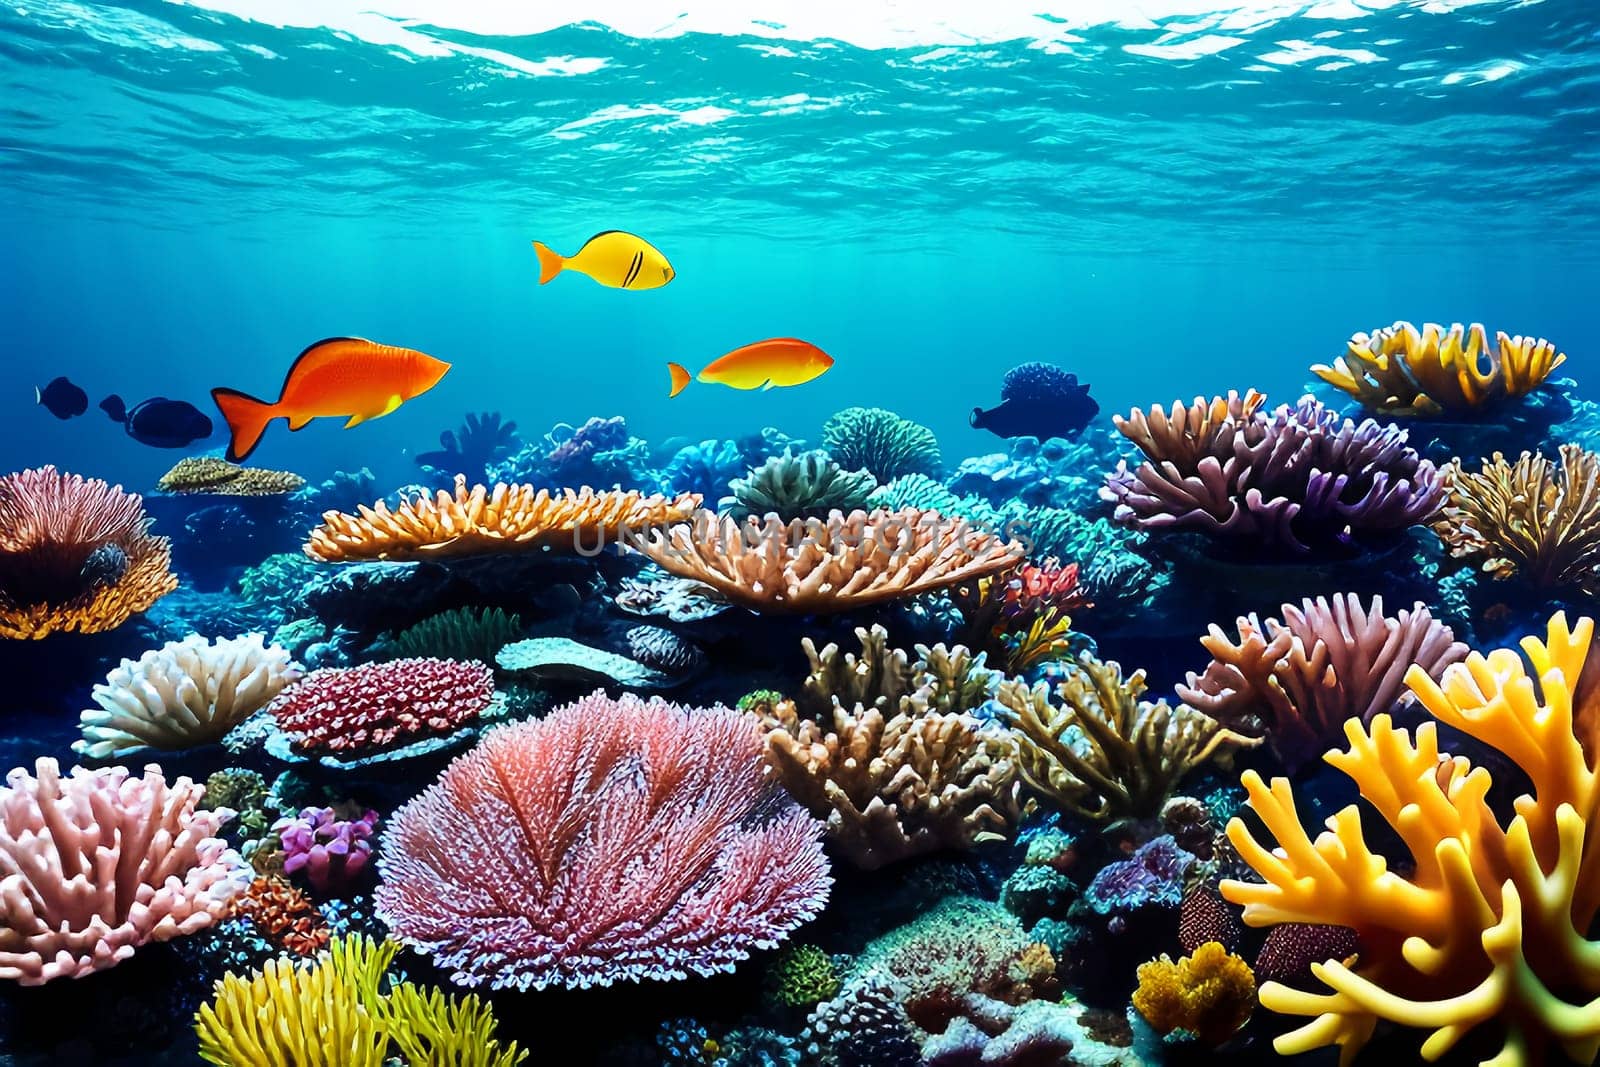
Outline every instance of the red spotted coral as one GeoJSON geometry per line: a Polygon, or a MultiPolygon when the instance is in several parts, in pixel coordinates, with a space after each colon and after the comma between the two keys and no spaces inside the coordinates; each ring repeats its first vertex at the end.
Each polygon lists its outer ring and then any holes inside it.
{"type": "Polygon", "coordinates": [[[229,812],[196,810],[205,788],[184,777],[169,784],[153,765],[138,779],[119,766],[91,772],[81,767],[62,778],[56,760],[41,758],[32,776],[21,768],[11,771],[0,793],[0,976],[29,986],[106,969],[130,957],[139,946],[191,934],[224,917],[234,896],[248,885],[248,870],[216,834],[229,812]]]}
{"type": "Polygon", "coordinates": [[[449,733],[474,722],[494,698],[493,672],[480,662],[414,658],[358,666],[316,670],[278,696],[268,708],[282,729],[306,752],[363,754],[449,733]]]}
{"type": "Polygon", "coordinates": [[[770,948],[822,909],[832,882],[820,842],[822,826],[765,781],[761,737],[752,718],[727,709],[693,709],[627,696],[615,702],[599,692],[547,716],[499,728],[447,768],[436,783],[393,815],[380,852],[376,908],[399,940],[433,956],[461,985],[524,988],[607,985],[618,981],[679,978],[729,970],[753,948],[770,948]]]}

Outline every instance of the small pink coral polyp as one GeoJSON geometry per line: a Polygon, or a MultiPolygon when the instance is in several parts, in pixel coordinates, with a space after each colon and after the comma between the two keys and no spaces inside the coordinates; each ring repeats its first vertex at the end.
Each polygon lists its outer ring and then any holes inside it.
{"type": "Polygon", "coordinates": [[[282,693],[268,709],[281,727],[305,752],[358,754],[381,750],[432,737],[446,735],[474,722],[494,697],[493,671],[481,663],[424,658],[411,658],[354,667],[318,669],[282,693]]]}

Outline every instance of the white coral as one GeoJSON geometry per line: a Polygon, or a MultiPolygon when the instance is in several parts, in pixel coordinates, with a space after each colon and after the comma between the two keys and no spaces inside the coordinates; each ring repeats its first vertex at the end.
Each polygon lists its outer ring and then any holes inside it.
{"type": "Polygon", "coordinates": [[[98,707],[83,711],[79,717],[83,738],[72,745],[75,752],[93,758],[115,757],[141,747],[175,751],[218,741],[229,731],[265,705],[302,674],[289,652],[276,644],[266,645],[261,634],[253,633],[231,639],[208,640],[198,634],[145,653],[136,661],[124,659],[91,694],[98,707]]]}

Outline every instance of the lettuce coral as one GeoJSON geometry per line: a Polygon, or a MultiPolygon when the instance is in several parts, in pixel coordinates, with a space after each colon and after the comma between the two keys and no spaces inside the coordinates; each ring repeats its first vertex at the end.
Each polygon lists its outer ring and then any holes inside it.
{"type": "Polygon", "coordinates": [[[1441,753],[1436,723],[1423,723],[1414,739],[1384,716],[1345,724],[1349,748],[1325,758],[1355,782],[1362,796],[1393,829],[1415,865],[1410,871],[1371,850],[1355,804],[1336,812],[1314,841],[1302,826],[1289,781],[1244,774],[1250,805],[1279,844],[1269,850],[1239,818],[1229,823],[1228,837],[1265,884],[1225,880],[1221,889],[1253,927],[1295,922],[1349,926],[1360,942],[1354,965],[1331,958],[1310,968],[1327,992],[1306,992],[1268,982],[1260,992],[1265,1008],[1311,1019],[1275,1042],[1284,1055],[1337,1044],[1348,1064],[1383,1020],[1432,1031],[1421,1046],[1424,1058],[1435,1061],[1480,1027],[1493,1028],[1502,1046],[1490,1062],[1503,1065],[1540,1063],[1553,1046],[1578,1063],[1600,1055],[1600,942],[1594,938],[1600,913],[1600,760],[1574,730],[1597,696],[1582,676],[1595,634],[1592,618],[1571,626],[1558,612],[1543,637],[1522,641],[1527,663],[1512,648],[1472,654],[1435,680],[1415,666],[1405,680],[1435,719],[1497,751],[1524,773],[1533,790],[1515,799],[1513,816],[1503,823],[1487,803],[1492,774],[1463,757],[1441,753]]]}

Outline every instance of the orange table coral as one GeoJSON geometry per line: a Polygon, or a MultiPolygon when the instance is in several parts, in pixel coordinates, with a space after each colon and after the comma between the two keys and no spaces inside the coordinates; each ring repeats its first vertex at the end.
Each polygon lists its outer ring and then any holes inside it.
{"type": "Polygon", "coordinates": [[[479,484],[468,490],[465,476],[457,475],[453,493],[440,490],[433,496],[421,495],[392,510],[383,501],[360,507],[355,515],[329,511],[304,548],[309,557],[326,562],[362,560],[410,560],[478,555],[524,550],[595,551],[626,536],[687,519],[700,505],[700,496],[689,494],[673,498],[630,491],[579,489],[552,492],[527,485],[496,484],[492,489],[479,484]]]}
{"type": "Polygon", "coordinates": [[[113,629],[178,587],[178,580],[170,571],[170,542],[150,535],[141,497],[101,481],[58,472],[52,465],[0,477],[0,638],[35,639],[59,632],[95,633],[113,629]]]}
{"type": "Polygon", "coordinates": [[[1356,398],[1369,410],[1392,415],[1429,417],[1444,416],[1470,416],[1504,398],[1522,396],[1541,386],[1566,359],[1548,340],[1497,333],[1495,348],[1490,348],[1483,325],[1454,324],[1448,329],[1429,322],[1420,330],[1403,320],[1387,328],[1354,335],[1336,365],[1316,365],[1311,368],[1320,378],[1356,398]]]}
{"type": "Polygon", "coordinates": [[[1479,1027],[1494,1027],[1504,1044],[1491,1062],[1504,1066],[1541,1062],[1554,1046],[1579,1063],[1600,1055],[1600,941],[1592,936],[1600,912],[1600,762],[1575,733],[1575,704],[1596,698],[1593,684],[1579,682],[1593,642],[1594,620],[1583,618],[1573,628],[1557,613],[1544,639],[1523,640],[1527,663],[1511,648],[1476,654],[1446,669],[1438,683],[1414,666],[1406,678],[1420,703],[1439,721],[1497,750],[1527,775],[1533,793],[1516,798],[1514,816],[1503,823],[1486,802],[1492,775],[1464,758],[1441,753],[1435,723],[1420,725],[1414,741],[1385,715],[1346,724],[1349,750],[1330,753],[1326,760],[1353,779],[1369,804],[1392,826],[1416,865],[1407,875],[1369,847],[1355,804],[1334,814],[1314,841],[1304,831],[1288,780],[1243,776],[1250,804],[1279,844],[1270,850],[1237,818],[1230,823],[1227,836],[1266,884],[1224,881],[1222,891],[1255,927],[1294,922],[1344,925],[1356,932],[1362,951],[1353,965],[1330,959],[1311,968],[1329,991],[1317,994],[1267,982],[1260,994],[1264,1007],[1311,1020],[1275,1042],[1284,1055],[1337,1044],[1349,1064],[1382,1019],[1432,1031],[1421,1052],[1434,1061],[1479,1027]]]}

